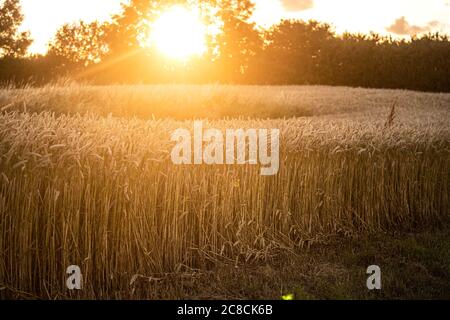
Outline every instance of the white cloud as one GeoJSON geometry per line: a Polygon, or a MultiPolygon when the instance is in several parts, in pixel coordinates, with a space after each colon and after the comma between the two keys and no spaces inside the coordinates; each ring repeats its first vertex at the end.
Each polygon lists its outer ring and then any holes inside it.
{"type": "Polygon", "coordinates": [[[417,34],[431,31],[432,29],[440,26],[440,23],[437,21],[432,21],[423,26],[413,25],[412,25],[408,22],[404,16],[400,17],[401,18],[396,19],[394,23],[385,29],[388,31],[395,34],[400,35],[415,35],[417,34]]]}

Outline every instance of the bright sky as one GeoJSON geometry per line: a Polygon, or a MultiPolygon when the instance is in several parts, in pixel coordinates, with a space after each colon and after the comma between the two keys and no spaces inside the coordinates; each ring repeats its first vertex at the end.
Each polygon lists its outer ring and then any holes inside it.
{"type": "Polygon", "coordinates": [[[47,44],[61,25],[68,22],[75,22],[81,19],[88,22],[96,20],[105,20],[109,19],[110,15],[114,13],[120,12],[121,6],[121,0],[21,0],[23,12],[25,16],[25,20],[22,29],[30,31],[34,42],[29,50],[34,53],[45,53],[47,48],[47,44]]]}
{"type": "MultiPolygon", "coordinates": [[[[450,33],[450,0],[255,0],[257,5],[254,19],[261,25],[269,25],[278,21],[282,18],[316,19],[320,21],[332,23],[336,28],[337,32],[349,31],[354,32],[365,32],[374,31],[384,34],[390,33],[402,36],[419,32],[438,31],[450,33]]],[[[121,0],[21,0],[25,16],[24,29],[30,30],[35,41],[31,48],[32,52],[42,53],[46,51],[46,45],[54,34],[58,27],[67,22],[74,22],[80,19],[87,21],[108,19],[112,13],[119,12],[121,0]]]]}

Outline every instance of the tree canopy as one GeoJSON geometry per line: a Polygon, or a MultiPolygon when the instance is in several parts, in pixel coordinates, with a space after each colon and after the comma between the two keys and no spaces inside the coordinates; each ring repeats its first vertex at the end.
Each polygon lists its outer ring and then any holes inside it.
{"type": "Polygon", "coordinates": [[[0,61],[0,81],[33,79],[41,81],[51,81],[59,76],[80,77],[94,83],[208,83],[255,84],[315,84],[407,89],[450,92],[450,42],[445,34],[427,34],[414,37],[410,40],[396,39],[375,34],[337,34],[331,25],[315,21],[285,20],[267,30],[259,28],[252,21],[254,6],[252,0],[171,0],[167,1],[147,0],[131,0],[122,6],[122,10],[105,23],[100,22],[67,24],[61,27],[50,44],[48,54],[41,57],[23,57],[30,43],[29,34],[18,32],[22,17],[18,0],[6,0],[0,10],[0,47],[3,57],[0,61]],[[174,5],[190,7],[200,11],[202,21],[217,28],[219,32],[207,34],[207,50],[203,55],[192,57],[187,61],[172,61],[145,44],[145,40],[152,31],[152,24],[165,10],[174,5]]]}
{"type": "Polygon", "coordinates": [[[22,23],[24,18],[22,14],[19,0],[4,0],[2,5],[0,2],[0,56],[16,57],[20,57],[25,55],[29,46],[32,42],[28,32],[19,32],[19,28],[22,23]]]}

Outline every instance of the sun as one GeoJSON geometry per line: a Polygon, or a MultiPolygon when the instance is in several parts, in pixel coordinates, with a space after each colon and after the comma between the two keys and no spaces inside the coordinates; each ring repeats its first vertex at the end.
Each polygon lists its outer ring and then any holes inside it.
{"type": "Polygon", "coordinates": [[[206,27],[202,22],[197,12],[180,6],[174,6],[161,14],[161,16],[151,25],[150,42],[153,45],[162,53],[170,58],[181,59],[186,59],[193,56],[200,56],[207,50],[206,39],[206,27]]]}

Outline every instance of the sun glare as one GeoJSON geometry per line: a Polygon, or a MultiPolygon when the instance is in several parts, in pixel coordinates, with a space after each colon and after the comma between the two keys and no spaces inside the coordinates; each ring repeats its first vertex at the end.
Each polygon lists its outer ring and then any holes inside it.
{"type": "Polygon", "coordinates": [[[197,13],[180,6],[176,6],[164,12],[152,25],[150,39],[151,44],[156,46],[159,51],[172,58],[181,59],[185,59],[196,55],[200,56],[207,50],[206,39],[206,27],[201,21],[197,13]]]}

